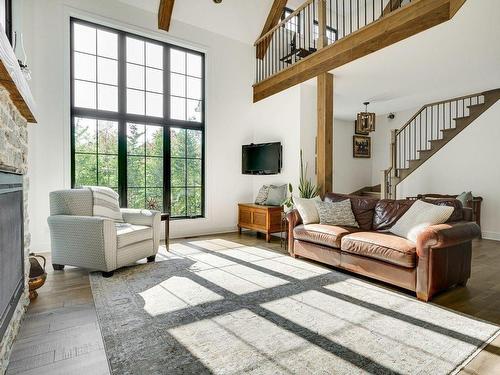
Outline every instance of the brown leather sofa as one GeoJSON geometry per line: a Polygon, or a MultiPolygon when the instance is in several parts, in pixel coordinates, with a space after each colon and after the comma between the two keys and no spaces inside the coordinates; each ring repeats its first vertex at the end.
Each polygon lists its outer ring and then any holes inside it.
{"type": "Polygon", "coordinates": [[[387,232],[394,224],[413,204],[415,200],[380,200],[368,197],[328,193],[325,197],[326,201],[338,201],[350,199],[353,211],[360,228],[345,227],[316,224],[303,225],[298,210],[293,210],[287,214],[289,225],[288,241],[290,254],[295,257],[307,258],[377,279],[415,292],[419,300],[428,301],[437,293],[455,285],[465,285],[470,276],[472,240],[480,236],[480,227],[472,221],[472,213],[470,208],[463,208],[460,202],[454,199],[428,200],[429,203],[454,206],[454,211],[447,223],[428,227],[418,237],[415,243],[387,232]]]}

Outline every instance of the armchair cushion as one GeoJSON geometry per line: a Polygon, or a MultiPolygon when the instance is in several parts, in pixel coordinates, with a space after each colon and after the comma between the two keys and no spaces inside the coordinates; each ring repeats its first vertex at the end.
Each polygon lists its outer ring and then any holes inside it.
{"type": "Polygon", "coordinates": [[[117,247],[122,248],[129,245],[147,240],[151,240],[153,237],[153,231],[152,227],[148,226],[135,225],[128,223],[116,223],[117,237],[117,247]]]}

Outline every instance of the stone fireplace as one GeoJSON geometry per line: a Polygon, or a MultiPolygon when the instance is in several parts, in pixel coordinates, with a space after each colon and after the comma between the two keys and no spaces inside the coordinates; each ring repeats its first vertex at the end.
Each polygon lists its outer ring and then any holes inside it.
{"type": "Polygon", "coordinates": [[[8,197],[0,191],[0,225],[4,226],[0,230],[0,246],[4,246],[0,251],[10,255],[2,261],[10,261],[10,267],[15,268],[8,270],[8,275],[3,269],[2,282],[0,288],[5,288],[0,291],[0,307],[2,316],[0,336],[0,373],[4,373],[7,367],[9,357],[13,342],[17,333],[26,308],[29,302],[27,285],[29,270],[29,263],[28,259],[30,238],[28,224],[27,201],[28,196],[27,161],[27,121],[20,113],[12,101],[8,91],[0,84],[0,173],[0,188],[3,188],[3,193],[9,193],[8,197]],[[11,220],[5,220],[8,214],[11,220]]]}

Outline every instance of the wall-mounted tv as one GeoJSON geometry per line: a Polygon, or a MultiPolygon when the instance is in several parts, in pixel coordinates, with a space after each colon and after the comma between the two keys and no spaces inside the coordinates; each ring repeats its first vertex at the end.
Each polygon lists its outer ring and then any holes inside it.
{"type": "Polygon", "coordinates": [[[282,147],[280,142],[276,142],[272,143],[268,143],[244,145],[242,147],[242,174],[265,175],[277,174],[281,172],[282,164],[282,147]]]}

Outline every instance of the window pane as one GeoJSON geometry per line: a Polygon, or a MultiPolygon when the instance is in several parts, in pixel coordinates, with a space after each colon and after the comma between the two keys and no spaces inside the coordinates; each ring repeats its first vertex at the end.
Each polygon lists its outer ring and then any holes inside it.
{"type": "Polygon", "coordinates": [[[163,156],[163,128],[159,126],[146,126],[146,154],[149,156],[163,156]]]}
{"type": "Polygon", "coordinates": [[[146,65],[152,67],[158,68],[159,69],[163,69],[163,47],[159,45],[150,43],[146,43],[146,65]]]}
{"type": "Polygon", "coordinates": [[[75,187],[89,186],[93,186],[97,185],[97,156],[90,154],[75,154],[75,187]]]}
{"type": "Polygon", "coordinates": [[[128,183],[126,184],[130,187],[145,187],[145,158],[141,156],[127,156],[127,177],[128,183]]]}
{"type": "Polygon", "coordinates": [[[187,157],[194,158],[200,158],[201,160],[202,154],[202,132],[197,130],[187,130],[187,157]]]}
{"type": "Polygon", "coordinates": [[[171,97],[171,119],[182,120],[186,120],[186,100],[182,98],[175,97],[171,97]]]}
{"type": "Polygon", "coordinates": [[[92,119],[76,118],[74,120],[74,134],[75,152],[96,153],[96,120],[92,119]]]}
{"type": "Polygon", "coordinates": [[[178,189],[180,188],[173,188],[171,192],[171,215],[174,217],[181,217],[186,215],[186,192],[184,188],[178,189]]]}
{"type": "Polygon", "coordinates": [[[74,50],[88,53],[92,54],[96,54],[96,30],[95,28],[76,23],[74,25],[74,50]]]}
{"type": "Polygon", "coordinates": [[[187,191],[187,215],[190,216],[200,216],[202,213],[201,206],[202,196],[201,192],[201,188],[188,188],[187,191]]]}
{"type": "Polygon", "coordinates": [[[201,122],[202,106],[202,102],[200,101],[187,99],[187,119],[188,121],[201,122]]]}
{"type": "Polygon", "coordinates": [[[163,117],[163,96],[162,94],[158,94],[146,92],[146,115],[150,116],[159,117],[163,117]]]}
{"type": "Polygon", "coordinates": [[[172,73],[171,74],[171,95],[183,97],[187,96],[186,95],[186,77],[183,75],[172,73]]]}
{"type": "Polygon", "coordinates": [[[144,42],[140,40],[128,37],[126,39],[126,58],[127,62],[130,62],[142,65],[144,65],[144,53],[145,55],[144,46],[144,42]]]}
{"type": "Polygon", "coordinates": [[[163,187],[163,159],[159,157],[147,157],[146,160],[146,187],[163,187]]]}
{"type": "Polygon", "coordinates": [[[174,49],[170,49],[170,60],[171,66],[170,68],[172,72],[175,72],[183,74],[187,73],[186,72],[186,53],[182,51],[174,49]]]}
{"type": "Polygon", "coordinates": [[[200,55],[188,54],[187,55],[187,73],[188,75],[201,78],[202,76],[202,59],[200,55]]]}
{"type": "Polygon", "coordinates": [[[99,179],[98,184],[100,186],[105,186],[109,187],[114,188],[118,187],[118,156],[100,155],[98,157],[98,165],[99,169],[98,178],[99,179]]]}
{"type": "Polygon", "coordinates": [[[102,110],[113,111],[115,112],[118,111],[118,90],[116,86],[111,86],[99,84],[98,87],[98,109],[102,110]]]}
{"type": "Polygon", "coordinates": [[[83,81],[75,80],[74,83],[74,105],[77,107],[93,109],[96,109],[96,84],[83,81]]]}
{"type": "Polygon", "coordinates": [[[163,71],[157,69],[147,68],[146,69],[146,90],[149,91],[161,93],[163,92],[163,71]]]}
{"type": "MultiPolygon", "coordinates": [[[[98,127],[99,130],[98,135],[98,147],[99,153],[110,154],[118,154],[118,123],[112,121],[98,120],[98,127]]],[[[117,186],[116,184],[112,186],[117,186]]]]}
{"type": "Polygon", "coordinates": [[[127,89],[127,113],[131,114],[135,114],[144,115],[145,111],[145,94],[143,91],[139,91],[130,89],[127,89]]]}
{"type": "Polygon", "coordinates": [[[98,83],[104,83],[112,85],[118,85],[118,65],[117,61],[99,57],[98,60],[98,83]]]}
{"type": "Polygon", "coordinates": [[[186,153],[186,130],[183,129],[173,128],[171,130],[171,156],[174,157],[185,157],[186,153]]]}
{"type": "Polygon", "coordinates": [[[172,158],[171,161],[171,185],[174,187],[182,187],[186,186],[186,160],[184,159],[180,159],[172,158]]]}
{"type": "Polygon", "coordinates": [[[96,81],[96,57],[91,55],[75,52],[74,55],[74,78],[79,79],[91,81],[96,81]]]}
{"type": "Polygon", "coordinates": [[[144,68],[145,67],[132,64],[127,64],[127,87],[142,90],[145,88],[144,83],[145,77],[144,68]]]}
{"type": "Polygon", "coordinates": [[[163,211],[163,189],[153,188],[149,188],[147,189],[146,190],[146,208],[152,210],[163,211]]]}
{"type": "Polygon", "coordinates": [[[187,96],[188,98],[201,100],[202,98],[202,88],[201,79],[189,77],[187,77],[187,96]]]}
{"type": "Polygon", "coordinates": [[[145,151],[145,125],[129,123],[127,126],[127,153],[130,155],[144,155],[145,151]]]}
{"type": "Polygon", "coordinates": [[[127,194],[128,206],[130,208],[144,208],[145,204],[145,190],[144,188],[138,189],[128,188],[127,194]]]}
{"type": "Polygon", "coordinates": [[[202,179],[201,166],[201,160],[195,159],[188,159],[187,162],[187,186],[201,186],[202,179]]]}
{"type": "Polygon", "coordinates": [[[97,54],[101,56],[117,59],[118,57],[118,38],[116,33],[111,32],[102,30],[97,30],[97,54]]]}

